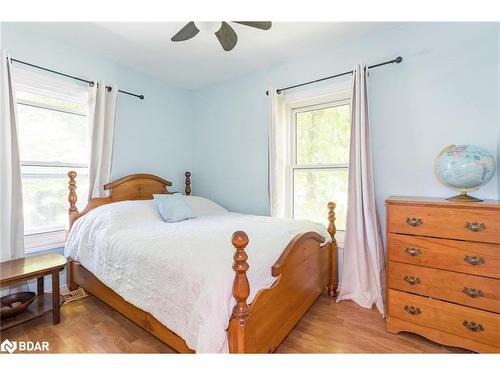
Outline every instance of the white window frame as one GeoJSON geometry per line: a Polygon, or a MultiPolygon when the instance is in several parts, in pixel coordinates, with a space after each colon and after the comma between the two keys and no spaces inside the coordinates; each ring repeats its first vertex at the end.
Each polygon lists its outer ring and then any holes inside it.
{"type": "MultiPolygon", "coordinates": [[[[348,163],[319,164],[320,165],[298,165],[296,151],[296,117],[297,113],[343,105],[347,104],[351,105],[351,91],[345,88],[335,90],[331,93],[327,94],[319,94],[315,91],[292,96],[286,99],[287,113],[287,162],[286,185],[286,213],[287,217],[294,218],[294,174],[295,170],[322,170],[349,169],[348,163]]],[[[343,246],[345,230],[337,230],[336,237],[339,246],[343,246]]],[[[325,222],[327,215],[326,201],[325,203],[325,222]]]]}
{"type": "MultiPolygon", "coordinates": [[[[43,251],[54,248],[64,247],[66,239],[66,227],[55,226],[53,227],[44,227],[44,231],[34,231],[30,232],[25,230],[24,235],[24,239],[25,253],[28,254],[40,251],[43,251]]],[[[55,162],[45,162],[21,161],[21,167],[26,166],[62,167],[66,168],[69,170],[85,168],[88,170],[88,164],[67,163],[55,162]]],[[[39,179],[40,176],[47,177],[60,177],[60,175],[49,175],[51,174],[43,175],[35,174],[39,179]]],[[[21,173],[21,179],[26,178],[27,173],[21,173]]]]}
{"type": "MultiPolygon", "coordinates": [[[[24,231],[24,245],[26,254],[57,248],[65,246],[66,238],[66,226],[55,226],[51,227],[44,227],[42,231],[24,231]]],[[[86,168],[88,174],[88,163],[83,164],[79,163],[65,162],[56,161],[52,162],[37,161],[21,160],[21,178],[22,180],[31,174],[22,172],[22,167],[63,167],[69,170],[86,168]]],[[[32,102],[28,100],[16,99],[16,103],[19,112],[19,106],[28,106],[50,111],[54,111],[81,116],[88,117],[88,113],[83,111],[76,110],[64,110],[49,104],[43,104],[32,102]]],[[[47,91],[47,82],[53,80],[49,77],[43,76],[38,76],[42,78],[42,84],[47,91]]],[[[42,177],[60,177],[60,175],[45,175],[35,174],[38,178],[42,177]]],[[[37,86],[36,81],[33,86],[37,86]]],[[[50,95],[48,92],[46,95],[50,95]]]]}

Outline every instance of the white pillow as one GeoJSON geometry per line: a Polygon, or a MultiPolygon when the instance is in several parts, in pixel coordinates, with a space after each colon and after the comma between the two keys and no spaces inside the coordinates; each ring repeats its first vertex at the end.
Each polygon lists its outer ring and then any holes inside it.
{"type": "Polygon", "coordinates": [[[202,216],[221,215],[229,212],[226,209],[214,202],[208,199],[202,197],[196,196],[184,196],[185,200],[192,209],[197,217],[202,216]]]}

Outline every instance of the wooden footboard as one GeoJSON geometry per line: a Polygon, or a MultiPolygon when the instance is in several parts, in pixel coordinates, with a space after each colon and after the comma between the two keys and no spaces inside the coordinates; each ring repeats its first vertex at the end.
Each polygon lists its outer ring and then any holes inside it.
{"type": "Polygon", "coordinates": [[[337,288],[337,244],[335,240],[335,216],[334,212],[335,204],[331,201],[328,205],[329,211],[329,232],[332,238],[332,242],[321,246],[326,240],[316,232],[308,232],[297,236],[289,243],[276,263],[272,266],[272,275],[278,278],[272,287],[259,291],[251,305],[246,302],[250,291],[246,272],[249,267],[245,250],[249,240],[245,232],[239,231],[234,233],[232,237],[232,244],[236,249],[233,268],[236,274],[233,285],[233,295],[236,300],[228,330],[228,340],[231,353],[272,353],[278,346],[327,287],[329,296],[334,296],[337,288]]]}
{"type": "Polygon", "coordinates": [[[233,293],[237,301],[229,324],[228,335],[230,353],[269,353],[273,352],[327,287],[330,279],[331,249],[331,243],[321,246],[325,238],[314,232],[309,232],[295,237],[287,247],[278,261],[273,267],[272,274],[278,278],[272,287],[259,291],[251,306],[246,305],[246,299],[249,293],[248,282],[244,273],[248,267],[243,249],[249,241],[244,232],[236,232],[233,237],[233,243],[237,250],[234,268],[236,272],[233,293]]]}
{"type": "MultiPolygon", "coordinates": [[[[334,296],[337,288],[337,244],[335,240],[335,203],[328,202],[328,230],[332,241],[322,245],[326,240],[316,232],[309,232],[296,236],[288,245],[272,268],[272,275],[277,278],[272,287],[259,291],[251,305],[246,302],[251,289],[245,272],[249,269],[248,256],[245,249],[249,241],[248,236],[242,231],[235,232],[231,239],[235,250],[233,268],[235,275],[232,291],[236,302],[228,327],[228,335],[229,349],[231,353],[272,353],[326,288],[330,296],[334,296]]],[[[184,340],[163,325],[150,314],[129,303],[104,284],[79,263],[69,259],[67,276],[68,286],[72,290],[80,286],[137,324],[142,327],[179,352],[184,353],[193,353],[192,349],[188,347],[184,340]]],[[[70,231],[73,222],[94,208],[104,204],[131,199],[152,199],[152,194],[169,193],[167,188],[171,183],[156,176],[144,174],[128,176],[106,185],[105,189],[112,190],[108,198],[92,198],[83,212],[79,213],[76,208],[76,172],[69,172],[69,207],[70,231]]],[[[191,193],[190,173],[186,171],[186,195],[191,193]]]]}

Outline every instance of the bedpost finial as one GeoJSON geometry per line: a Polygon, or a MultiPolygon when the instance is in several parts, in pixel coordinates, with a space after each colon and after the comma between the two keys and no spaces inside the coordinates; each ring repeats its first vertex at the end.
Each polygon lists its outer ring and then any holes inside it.
{"type": "Polygon", "coordinates": [[[234,247],[238,249],[244,249],[248,244],[249,240],[247,234],[243,231],[236,231],[238,232],[234,232],[232,236],[231,241],[234,247]]]}
{"type": "Polygon", "coordinates": [[[242,231],[237,231],[232,236],[231,240],[233,245],[236,249],[233,259],[234,259],[233,267],[232,267],[236,274],[234,279],[232,292],[236,302],[232,312],[232,317],[240,320],[240,322],[244,322],[245,318],[249,315],[249,308],[247,303],[247,299],[250,293],[249,282],[246,273],[249,267],[247,262],[248,256],[245,249],[249,241],[247,234],[242,231]]]}
{"type": "Polygon", "coordinates": [[[78,174],[74,171],[69,171],[67,175],[68,175],[69,179],[68,186],[69,192],[68,197],[69,207],[68,211],[69,215],[69,228],[70,230],[74,221],[75,221],[78,214],[78,210],[76,206],[77,199],[76,188],[76,183],[75,179],[78,174]]]}
{"type": "Polygon", "coordinates": [[[68,185],[69,193],[68,197],[68,201],[70,205],[69,210],[68,210],[70,214],[74,212],[77,212],[76,201],[77,203],[76,186],[77,188],[75,179],[77,175],[78,174],[74,171],[69,171],[67,175],[68,175],[69,179],[68,185]]]}
{"type": "Polygon", "coordinates": [[[328,227],[327,229],[330,234],[332,238],[332,245],[336,245],[335,235],[336,233],[336,229],[335,222],[336,218],[335,213],[336,204],[334,202],[330,201],[327,205],[328,209],[328,227]]]}
{"type": "Polygon", "coordinates": [[[186,196],[192,195],[191,194],[191,182],[190,178],[191,176],[191,172],[187,171],[185,173],[185,192],[186,196]]]}

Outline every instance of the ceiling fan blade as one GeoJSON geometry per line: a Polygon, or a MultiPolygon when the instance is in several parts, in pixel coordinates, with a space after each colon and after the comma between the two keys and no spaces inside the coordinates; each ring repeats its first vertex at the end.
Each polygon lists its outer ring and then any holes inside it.
{"type": "Polygon", "coordinates": [[[231,51],[237,43],[237,36],[235,32],[229,24],[223,21],[221,27],[215,34],[224,50],[227,51],[231,51]]]}
{"type": "Polygon", "coordinates": [[[200,30],[198,29],[193,21],[192,21],[187,24],[178,32],[171,38],[171,41],[177,42],[180,41],[184,41],[192,38],[198,34],[200,30]]]}
{"type": "Polygon", "coordinates": [[[258,22],[260,21],[233,21],[233,22],[247,26],[263,30],[268,30],[271,28],[272,24],[272,22],[264,21],[258,22]]]}

